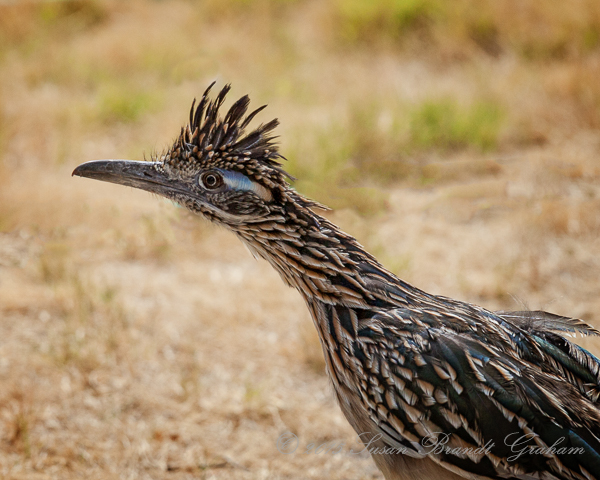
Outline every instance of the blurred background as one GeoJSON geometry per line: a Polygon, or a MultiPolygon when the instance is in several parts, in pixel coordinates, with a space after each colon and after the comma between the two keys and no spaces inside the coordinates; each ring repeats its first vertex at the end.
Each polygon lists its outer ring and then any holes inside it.
{"type": "MultiPolygon", "coordinates": [[[[186,121],[191,103],[213,80],[234,85],[228,104],[248,92],[255,107],[269,103],[255,124],[278,117],[281,150],[299,191],[335,208],[328,216],[354,235],[392,271],[422,289],[497,309],[544,309],[600,325],[600,5],[597,0],[453,0],[238,0],[0,2],[0,477],[8,479],[82,478],[323,479],[382,479],[366,455],[304,454],[311,444],[345,442],[359,450],[357,439],[342,417],[329,389],[317,336],[299,294],[287,288],[265,262],[255,262],[234,237],[147,193],[69,176],[82,161],[105,158],[146,159],[168,147],[186,121]],[[276,438],[288,429],[299,437],[297,453],[286,456],[277,450],[276,438]]],[[[599,355],[600,341],[585,337],[577,341],[599,355]]]]}

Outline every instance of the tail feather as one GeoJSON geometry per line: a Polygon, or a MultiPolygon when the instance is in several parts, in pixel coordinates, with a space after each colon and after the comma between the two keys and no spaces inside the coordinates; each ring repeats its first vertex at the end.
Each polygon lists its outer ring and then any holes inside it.
{"type": "Polygon", "coordinates": [[[564,334],[600,335],[600,332],[581,320],[557,315],[542,311],[520,311],[516,312],[500,311],[495,314],[528,333],[531,338],[535,340],[535,346],[544,354],[544,360],[548,360],[554,371],[574,385],[593,403],[600,403],[600,359],[585,349],[567,339],[564,334]]]}

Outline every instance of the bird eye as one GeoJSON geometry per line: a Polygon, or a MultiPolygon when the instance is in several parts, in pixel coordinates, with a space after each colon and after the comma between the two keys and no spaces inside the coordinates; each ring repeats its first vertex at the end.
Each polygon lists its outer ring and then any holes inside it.
{"type": "Polygon", "coordinates": [[[213,190],[218,188],[223,185],[223,179],[221,174],[217,172],[207,172],[203,174],[200,179],[202,186],[206,187],[205,188],[213,190]]]}

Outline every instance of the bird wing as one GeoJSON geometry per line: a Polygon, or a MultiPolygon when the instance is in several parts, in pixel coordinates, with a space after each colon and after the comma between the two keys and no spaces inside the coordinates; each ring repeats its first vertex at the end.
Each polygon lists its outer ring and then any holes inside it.
{"type": "MultiPolygon", "coordinates": [[[[514,328],[499,316],[484,311],[471,310],[469,316],[490,315],[477,321],[466,322],[471,328],[454,328],[456,312],[450,310],[446,313],[407,308],[400,308],[379,313],[360,323],[353,353],[358,365],[354,365],[359,393],[371,419],[389,446],[405,448],[408,455],[428,457],[456,473],[471,477],[532,479],[536,478],[600,480],[600,408],[561,373],[573,370],[560,355],[573,359],[568,343],[560,347],[556,338],[548,336],[543,329],[531,330],[514,328]],[[529,359],[544,360],[556,363],[562,367],[537,364],[529,359]]],[[[590,360],[574,361],[580,367],[590,360]]],[[[564,319],[555,324],[564,325],[564,319]]]]}

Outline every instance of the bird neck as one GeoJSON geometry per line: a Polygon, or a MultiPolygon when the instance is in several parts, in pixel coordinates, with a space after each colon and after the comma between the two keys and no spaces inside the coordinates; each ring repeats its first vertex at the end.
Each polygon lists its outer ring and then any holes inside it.
{"type": "Polygon", "coordinates": [[[420,291],[401,280],[382,266],[357,240],[308,208],[285,211],[266,217],[263,221],[245,225],[243,229],[238,229],[237,233],[255,256],[263,257],[278,271],[284,282],[300,291],[309,304],[316,301],[327,304],[361,308],[404,306],[417,302],[420,291]]]}

